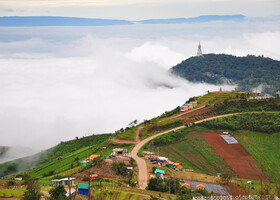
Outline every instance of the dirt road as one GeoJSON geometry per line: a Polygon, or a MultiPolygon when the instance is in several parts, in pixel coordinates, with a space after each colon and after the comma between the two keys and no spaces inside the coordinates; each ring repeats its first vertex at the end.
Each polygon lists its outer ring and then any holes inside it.
{"type": "MultiPolygon", "coordinates": [[[[168,130],[169,131],[160,132],[162,133],[157,134],[145,139],[138,143],[136,145],[133,149],[131,153],[132,158],[137,162],[137,164],[139,171],[138,178],[139,188],[141,189],[145,189],[147,185],[147,174],[148,176],[147,168],[145,160],[139,157],[138,157],[137,153],[143,145],[156,137],[160,136],[161,135],[165,134],[171,131],[176,131],[176,130],[184,128],[185,127],[184,125],[182,126],[168,130]]],[[[137,133],[140,133],[140,129],[139,132],[137,133]]]]}

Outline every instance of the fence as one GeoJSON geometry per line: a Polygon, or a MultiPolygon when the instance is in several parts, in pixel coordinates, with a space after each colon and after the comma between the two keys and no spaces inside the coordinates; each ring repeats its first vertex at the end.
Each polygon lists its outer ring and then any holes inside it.
{"type": "Polygon", "coordinates": [[[276,197],[277,196],[265,195],[261,196],[259,195],[248,195],[244,196],[218,196],[202,197],[193,197],[193,200],[280,200],[280,198],[276,197]]]}

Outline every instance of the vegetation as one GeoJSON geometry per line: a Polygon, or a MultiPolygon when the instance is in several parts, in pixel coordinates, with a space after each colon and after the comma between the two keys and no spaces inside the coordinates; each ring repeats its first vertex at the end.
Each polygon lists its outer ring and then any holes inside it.
{"type": "Polygon", "coordinates": [[[214,105],[214,107],[211,111],[217,114],[223,114],[234,113],[243,112],[262,111],[280,111],[280,104],[276,102],[276,100],[275,99],[263,100],[253,100],[247,101],[246,98],[245,96],[243,100],[233,101],[227,100],[229,99],[224,100],[224,102],[220,103],[214,105]]]}
{"type": "Polygon", "coordinates": [[[155,138],[148,144],[151,146],[161,146],[171,144],[182,140],[185,139],[185,135],[192,130],[190,129],[183,129],[185,130],[180,130],[173,132],[168,133],[155,138]]]}
{"type": "Polygon", "coordinates": [[[180,119],[171,119],[159,120],[153,119],[155,120],[148,121],[145,126],[142,130],[140,134],[140,138],[143,139],[144,139],[159,132],[174,128],[179,126],[183,125],[183,121],[180,119]]]}
{"type": "Polygon", "coordinates": [[[117,139],[124,140],[128,140],[135,141],[135,135],[137,127],[134,127],[130,128],[127,130],[121,133],[118,133],[116,137],[117,139]]]}
{"type": "Polygon", "coordinates": [[[37,181],[36,178],[31,177],[29,174],[26,174],[24,178],[24,180],[26,184],[27,185],[26,190],[24,193],[24,200],[39,200],[41,196],[40,190],[40,186],[37,181]]]}
{"type": "Polygon", "coordinates": [[[235,131],[238,130],[248,130],[267,133],[273,133],[280,132],[280,112],[274,113],[268,113],[265,112],[261,113],[249,113],[231,116],[211,120],[200,123],[199,126],[201,126],[212,129],[223,129],[235,131]]]}
{"type": "Polygon", "coordinates": [[[248,92],[257,87],[261,85],[264,87],[264,91],[271,94],[276,93],[280,88],[280,84],[278,75],[280,66],[280,61],[273,60],[269,58],[265,58],[262,56],[258,56],[249,55],[245,57],[238,57],[230,55],[220,54],[207,54],[202,57],[192,57],[186,60],[172,68],[171,71],[176,74],[187,79],[187,80],[195,82],[204,82],[214,84],[218,84],[231,83],[238,84],[238,89],[248,92]]]}
{"type": "Polygon", "coordinates": [[[268,177],[275,183],[280,183],[280,168],[279,170],[280,162],[280,155],[279,151],[280,149],[279,145],[280,137],[280,132],[272,134],[265,134],[257,132],[249,131],[242,131],[242,133],[236,133],[235,136],[239,143],[241,143],[244,148],[258,161],[262,167],[263,170],[268,177]]]}
{"type": "Polygon", "coordinates": [[[125,164],[123,163],[125,162],[113,162],[112,165],[112,169],[117,175],[126,176],[127,174],[127,168],[125,164]]]}
{"type": "Polygon", "coordinates": [[[58,145],[41,153],[31,156],[0,164],[0,177],[4,176],[21,171],[25,171],[26,170],[32,168],[36,166],[41,166],[36,171],[39,169],[46,168],[39,175],[40,177],[44,175],[46,177],[51,175],[53,169],[56,174],[57,173],[57,169],[63,166],[65,167],[64,170],[71,168],[71,163],[73,163],[73,167],[78,165],[78,161],[74,158],[78,157],[79,159],[87,157],[90,149],[88,147],[89,145],[93,145],[92,150],[97,150],[100,144],[107,140],[112,134],[97,134],[99,135],[94,135],[87,137],[80,138],[76,137],[76,139],[66,142],[62,142],[58,145]],[[47,168],[45,167],[52,165],[56,163],[56,166],[52,168],[47,168]],[[63,159],[66,157],[68,159],[63,159]],[[62,162],[57,162],[59,160],[62,162]]]}
{"type": "Polygon", "coordinates": [[[22,189],[0,189],[0,198],[9,197],[7,198],[12,197],[18,197],[23,196],[24,192],[22,189]]]}
{"type": "Polygon", "coordinates": [[[50,199],[48,200],[67,200],[68,198],[66,196],[66,191],[63,185],[59,185],[53,188],[49,191],[50,197],[50,199]]]}

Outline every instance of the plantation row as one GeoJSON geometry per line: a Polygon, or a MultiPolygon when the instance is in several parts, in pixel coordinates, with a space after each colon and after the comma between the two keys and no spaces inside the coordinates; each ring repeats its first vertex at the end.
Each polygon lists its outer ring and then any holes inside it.
{"type": "Polygon", "coordinates": [[[215,119],[201,123],[200,126],[201,126],[212,129],[227,129],[235,131],[236,130],[248,130],[266,133],[273,133],[280,132],[280,113],[247,113],[249,114],[244,114],[236,115],[228,117],[215,119]]]}

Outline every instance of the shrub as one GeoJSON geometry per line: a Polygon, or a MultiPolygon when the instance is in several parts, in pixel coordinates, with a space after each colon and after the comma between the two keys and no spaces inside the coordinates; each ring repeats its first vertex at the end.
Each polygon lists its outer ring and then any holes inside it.
{"type": "Polygon", "coordinates": [[[54,188],[53,188],[49,191],[50,195],[50,200],[67,200],[66,193],[65,189],[63,185],[59,185],[57,186],[54,188]]]}
{"type": "Polygon", "coordinates": [[[126,176],[127,174],[127,168],[125,164],[123,163],[125,162],[113,162],[112,165],[112,169],[117,175],[126,176]]]}

